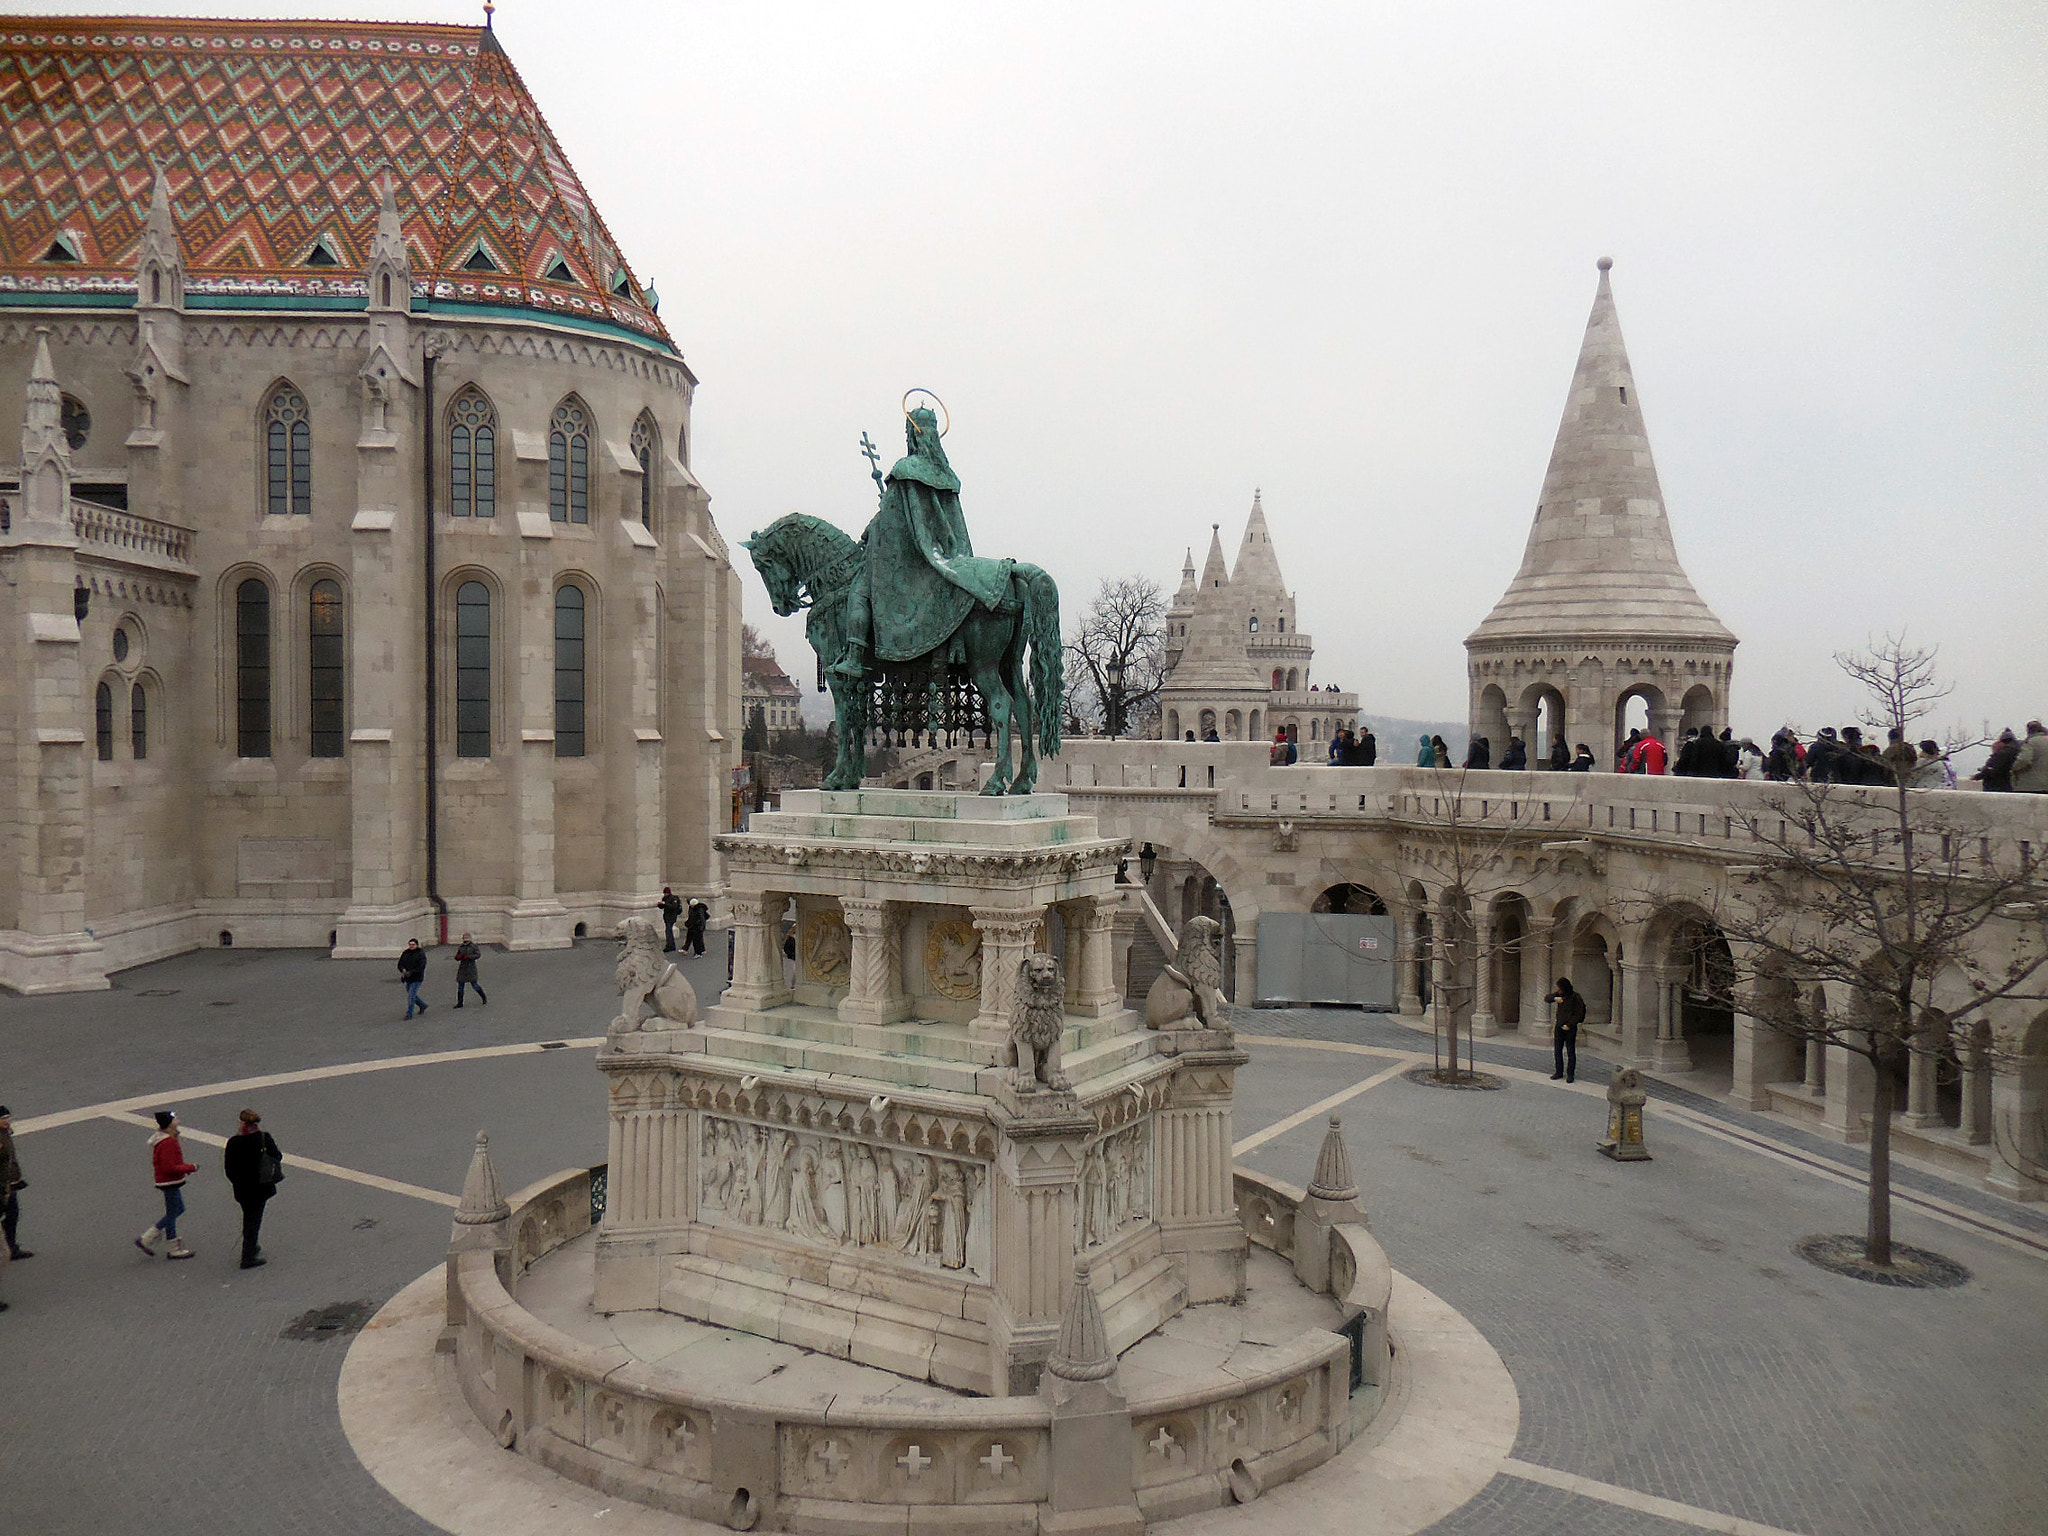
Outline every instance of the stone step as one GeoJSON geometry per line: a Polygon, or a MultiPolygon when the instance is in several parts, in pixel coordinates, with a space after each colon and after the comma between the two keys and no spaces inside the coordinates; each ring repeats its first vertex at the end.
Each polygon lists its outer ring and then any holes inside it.
{"type": "Polygon", "coordinates": [[[1149,925],[1140,925],[1134,936],[1129,954],[1128,982],[1125,996],[1129,1006],[1142,1010],[1150,988],[1169,959],[1153,937],[1149,925]]]}
{"type": "Polygon", "coordinates": [[[1131,1271],[1098,1297],[1112,1353],[1120,1354],[1181,1312],[1186,1304],[1186,1288],[1180,1265],[1169,1255],[1161,1254],[1131,1271]]]}

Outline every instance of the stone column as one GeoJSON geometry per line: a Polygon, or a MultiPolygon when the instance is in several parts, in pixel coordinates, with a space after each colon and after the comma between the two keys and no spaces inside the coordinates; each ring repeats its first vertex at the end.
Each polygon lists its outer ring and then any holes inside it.
{"type": "Polygon", "coordinates": [[[1816,1034],[1806,1039],[1804,1051],[1803,1085],[1811,1095],[1817,1098],[1823,1096],[1825,1075],[1825,1041],[1816,1034]]]}
{"type": "Polygon", "coordinates": [[[1474,925],[1475,1007],[1470,1019],[1470,1030],[1474,1038],[1490,1037],[1500,1033],[1494,1005],[1496,985],[1494,943],[1498,927],[1490,912],[1479,916],[1474,925]]]}
{"type": "Polygon", "coordinates": [[[595,1298],[602,1311],[645,1310],[659,1306],[661,1257],[665,1236],[672,1238],[678,1224],[694,1219],[699,1149],[693,1142],[694,1115],[677,1101],[675,1076],[664,1071],[628,1072],[607,1068],[611,1096],[606,1210],[597,1238],[595,1298]]]}
{"type": "Polygon", "coordinates": [[[1423,1014],[1417,975],[1419,931],[1416,915],[1410,907],[1402,906],[1395,909],[1397,924],[1397,1004],[1399,1017],[1418,1020],[1423,1014]]]}
{"type": "Polygon", "coordinates": [[[875,1025],[892,1023],[909,1016],[910,1004],[902,990],[900,976],[901,915],[888,902],[878,899],[841,897],[840,906],[851,940],[848,994],[838,1003],[837,1016],[846,1022],[875,1025]]]}
{"type": "MultiPolygon", "coordinates": [[[[516,901],[507,913],[505,944],[511,950],[565,947],[571,942],[566,910],[555,895],[556,806],[554,772],[554,730],[549,726],[520,728],[514,757],[513,788],[516,811],[514,889],[516,901]]],[[[552,712],[552,697],[546,704],[552,712]]]]}
{"type": "Polygon", "coordinates": [[[1549,1016],[1543,999],[1551,992],[1556,973],[1552,967],[1552,946],[1548,938],[1538,940],[1536,923],[1532,920],[1521,941],[1521,966],[1520,1029],[1525,1039],[1547,1044],[1549,1031],[1549,1016]]]}
{"type": "Polygon", "coordinates": [[[1074,1258],[1074,1224],[1079,1170],[1085,1145],[1095,1131],[1094,1118],[1075,1107],[1072,1114],[1014,1122],[1006,1127],[993,1169],[990,1205],[993,1220],[995,1305],[991,1319],[994,1377],[999,1393],[1028,1393],[1037,1387],[1041,1367],[1050,1355],[1069,1296],[1074,1258]]]}
{"type": "Polygon", "coordinates": [[[1106,1017],[1125,1007],[1121,987],[1115,971],[1114,930],[1118,904],[1115,896],[1086,897],[1066,905],[1070,994],[1070,1011],[1081,1017],[1106,1017]]]}
{"type": "Polygon", "coordinates": [[[1733,1047],[1730,1101],[1749,1109],[1767,1109],[1770,1105],[1770,1096],[1767,1090],[1769,1058],[1765,1036],[1771,1027],[1744,1011],[1733,1014],[1733,1047]]]}
{"type": "Polygon", "coordinates": [[[1960,1133],[1969,1145],[1986,1145],[1992,1141],[1992,1079],[1989,1026],[1982,1021],[1962,1026],[1958,1031],[1958,1055],[1962,1068],[1960,1133]]]}
{"type": "MultiPolygon", "coordinates": [[[[2044,1085],[2048,1085],[2048,1060],[2038,1055],[2013,1054],[2005,1059],[1991,1086],[1992,1155],[1984,1183],[1988,1189],[2016,1200],[2036,1202],[2048,1199],[2048,1170],[2042,1162],[2043,1131],[2048,1125],[2048,1095],[2044,1095],[2044,1085]]],[[[2006,1036],[2008,1046],[2015,1043],[2011,1035],[2006,1036]]]]}
{"type": "Polygon", "coordinates": [[[1624,961],[1618,965],[1619,984],[1613,988],[1612,1020],[1620,1037],[1623,1065],[1653,1070],[1659,1066],[1658,1051],[1662,1005],[1659,995],[1661,977],[1655,969],[1624,961]]]}
{"type": "Polygon", "coordinates": [[[1942,1124],[1936,1097],[1936,1071],[1940,1057],[1935,1053],[1941,1044],[1942,1034],[1938,1021],[1930,1016],[1914,1031],[1913,1046],[1908,1059],[1908,1084],[1903,1122],[1910,1128],[1925,1128],[1942,1124]]]}
{"type": "Polygon", "coordinates": [[[1020,964],[1043,922],[1044,908],[995,908],[975,906],[968,909],[982,937],[981,1011],[970,1024],[970,1036],[997,1054],[988,1058],[989,1064],[1000,1064],[1009,1045],[1020,964]]]}
{"type": "Polygon", "coordinates": [[[1251,1006],[1257,998],[1257,940],[1255,931],[1241,926],[1235,928],[1230,938],[1234,959],[1234,984],[1232,1001],[1241,1006],[1251,1006]]]}
{"type": "Polygon", "coordinates": [[[1838,1140],[1854,1143],[1866,1140],[1868,1135],[1868,1110],[1871,1098],[1873,1068],[1867,1057],[1830,1042],[1825,1048],[1823,1124],[1826,1133],[1838,1140]]]}
{"type": "Polygon", "coordinates": [[[1232,1094],[1235,1067],[1249,1058],[1233,1050],[1184,1055],[1175,1069],[1168,1105],[1156,1115],[1153,1127],[1154,1215],[1162,1234],[1162,1251],[1182,1255],[1188,1304],[1237,1299],[1243,1296],[1245,1254],[1242,1229],[1236,1216],[1231,1168],[1233,1139],[1232,1094]]]}
{"type": "Polygon", "coordinates": [[[1130,955],[1137,936],[1144,923],[1142,915],[1133,904],[1120,901],[1114,906],[1109,943],[1111,950],[1111,982],[1119,997],[1128,1005],[1142,1005],[1143,998],[1131,999],[1127,993],[1130,971],[1130,955]]]}
{"type": "Polygon", "coordinates": [[[730,898],[735,933],[733,979],[722,1000],[725,1006],[755,1010],[777,1008],[791,1001],[793,994],[785,983],[779,928],[787,896],[773,892],[734,892],[730,898]]]}
{"type": "Polygon", "coordinates": [[[1669,1072],[1683,1072],[1692,1070],[1692,1062],[1683,1032],[1684,984],[1659,970],[1655,984],[1657,995],[1657,1032],[1655,1062],[1658,1070],[1669,1072]]]}

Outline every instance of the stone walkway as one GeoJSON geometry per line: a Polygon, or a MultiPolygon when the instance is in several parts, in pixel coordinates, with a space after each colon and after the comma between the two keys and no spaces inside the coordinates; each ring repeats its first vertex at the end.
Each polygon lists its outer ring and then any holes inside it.
{"type": "MultiPolygon", "coordinates": [[[[1769,1120],[1673,1091],[1650,1106],[1651,1163],[1619,1167],[1592,1152],[1604,1114],[1596,1086],[1549,1084],[1542,1056],[1509,1043],[1482,1043],[1480,1059],[1509,1080],[1505,1092],[1455,1095],[1408,1082],[1399,1071],[1429,1040],[1390,1020],[1330,1009],[1245,1014],[1252,1064],[1242,1073],[1236,1130],[1250,1166],[1302,1183],[1335,1098],[1373,1224],[1396,1266],[1465,1314],[1505,1358],[1522,1401],[1519,1439],[1481,1495],[1430,1529],[1438,1536],[1642,1536],[1702,1529],[1799,1532],[1809,1536],[1996,1536],[2036,1532],[2048,1500],[2048,1331],[2048,1221],[1930,1173],[1907,1171],[1897,1235],[1967,1264],[1976,1278],[1958,1291],[1912,1292],[1863,1285],[1810,1268],[1791,1253],[1799,1237],[1858,1227],[1857,1154],[1769,1120]]],[[[0,1488],[10,1528],[46,1531],[429,1533],[436,1528],[387,1496],[350,1455],[334,1397],[347,1335],[284,1336],[304,1314],[341,1303],[379,1304],[437,1262],[474,1131],[487,1128],[507,1187],[604,1156],[603,1086],[585,1047],[539,1048],[596,1035],[610,1011],[610,943],[542,955],[486,955],[489,1009],[436,1007],[408,1026],[391,966],[291,952],[204,952],[126,973],[107,995],[0,1001],[0,1100],[13,1107],[27,1178],[22,1236],[38,1257],[0,1272],[0,1488]],[[295,1168],[266,1222],[267,1269],[234,1268],[235,1212],[213,1148],[197,1146],[185,1231],[200,1257],[183,1265],[144,1260],[129,1240],[155,1214],[142,1127],[120,1118],[161,1102],[175,1104],[193,1130],[225,1135],[243,1102],[257,1103],[289,1156],[332,1164],[337,1175],[295,1168]],[[194,1097],[195,1088],[281,1074],[291,1081],[194,1097]],[[378,1061],[445,1054],[443,1059],[363,1071],[378,1061]]],[[[717,954],[691,966],[707,995],[723,973],[717,954]]],[[[452,992],[452,966],[430,972],[429,998],[452,992]]]]}

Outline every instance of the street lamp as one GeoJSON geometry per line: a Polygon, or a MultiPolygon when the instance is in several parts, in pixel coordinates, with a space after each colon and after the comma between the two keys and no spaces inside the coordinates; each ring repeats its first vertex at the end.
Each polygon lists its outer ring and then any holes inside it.
{"type": "Polygon", "coordinates": [[[1149,841],[1142,846],[1139,861],[1141,874],[1144,882],[1149,886],[1157,864],[1157,856],[1155,848],[1149,841]]]}
{"type": "Polygon", "coordinates": [[[1106,665],[1105,672],[1109,688],[1109,697],[1106,703],[1105,722],[1109,736],[1113,738],[1121,737],[1122,688],[1125,671],[1124,663],[1121,657],[1113,656],[1106,665]]]}

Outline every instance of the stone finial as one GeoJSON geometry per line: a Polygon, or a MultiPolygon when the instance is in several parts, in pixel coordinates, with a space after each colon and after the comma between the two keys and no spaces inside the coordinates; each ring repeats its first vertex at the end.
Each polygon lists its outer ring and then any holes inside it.
{"type": "Polygon", "coordinates": [[[184,302],[185,268],[171,205],[167,170],[160,163],[156,169],[143,235],[136,252],[137,308],[180,310],[184,302]]]}
{"type": "Polygon", "coordinates": [[[411,307],[411,275],[410,252],[405,242],[393,178],[387,173],[381,180],[378,221],[371,241],[366,268],[370,307],[374,311],[409,311],[411,307]]]}
{"type": "Polygon", "coordinates": [[[28,430],[55,434],[58,445],[63,443],[61,431],[61,392],[55,377],[49,339],[51,328],[45,325],[35,327],[37,340],[26,391],[24,426],[28,430]]]}
{"type": "Polygon", "coordinates": [[[1596,261],[1597,269],[1603,273],[1610,271],[1614,265],[1613,260],[1610,256],[1603,256],[1596,261]]]}
{"type": "Polygon", "coordinates": [[[1052,1355],[1045,1368],[1049,1375],[1067,1382],[1098,1382],[1114,1376],[1118,1362],[1110,1347],[1101,1308],[1090,1283],[1089,1266],[1085,1261],[1076,1261],[1073,1290],[1052,1355]]]}
{"type": "Polygon", "coordinates": [[[459,1227],[484,1226],[509,1221],[510,1208],[503,1196],[498,1176],[488,1150],[488,1136],[480,1130],[476,1137],[474,1154],[466,1176],[460,1201],[453,1221],[459,1227]]]}
{"type": "Polygon", "coordinates": [[[1357,1201],[1359,1190],[1352,1173],[1339,1117],[1332,1115],[1307,1190],[1310,1197],[1328,1201],[1357,1201]]]}

